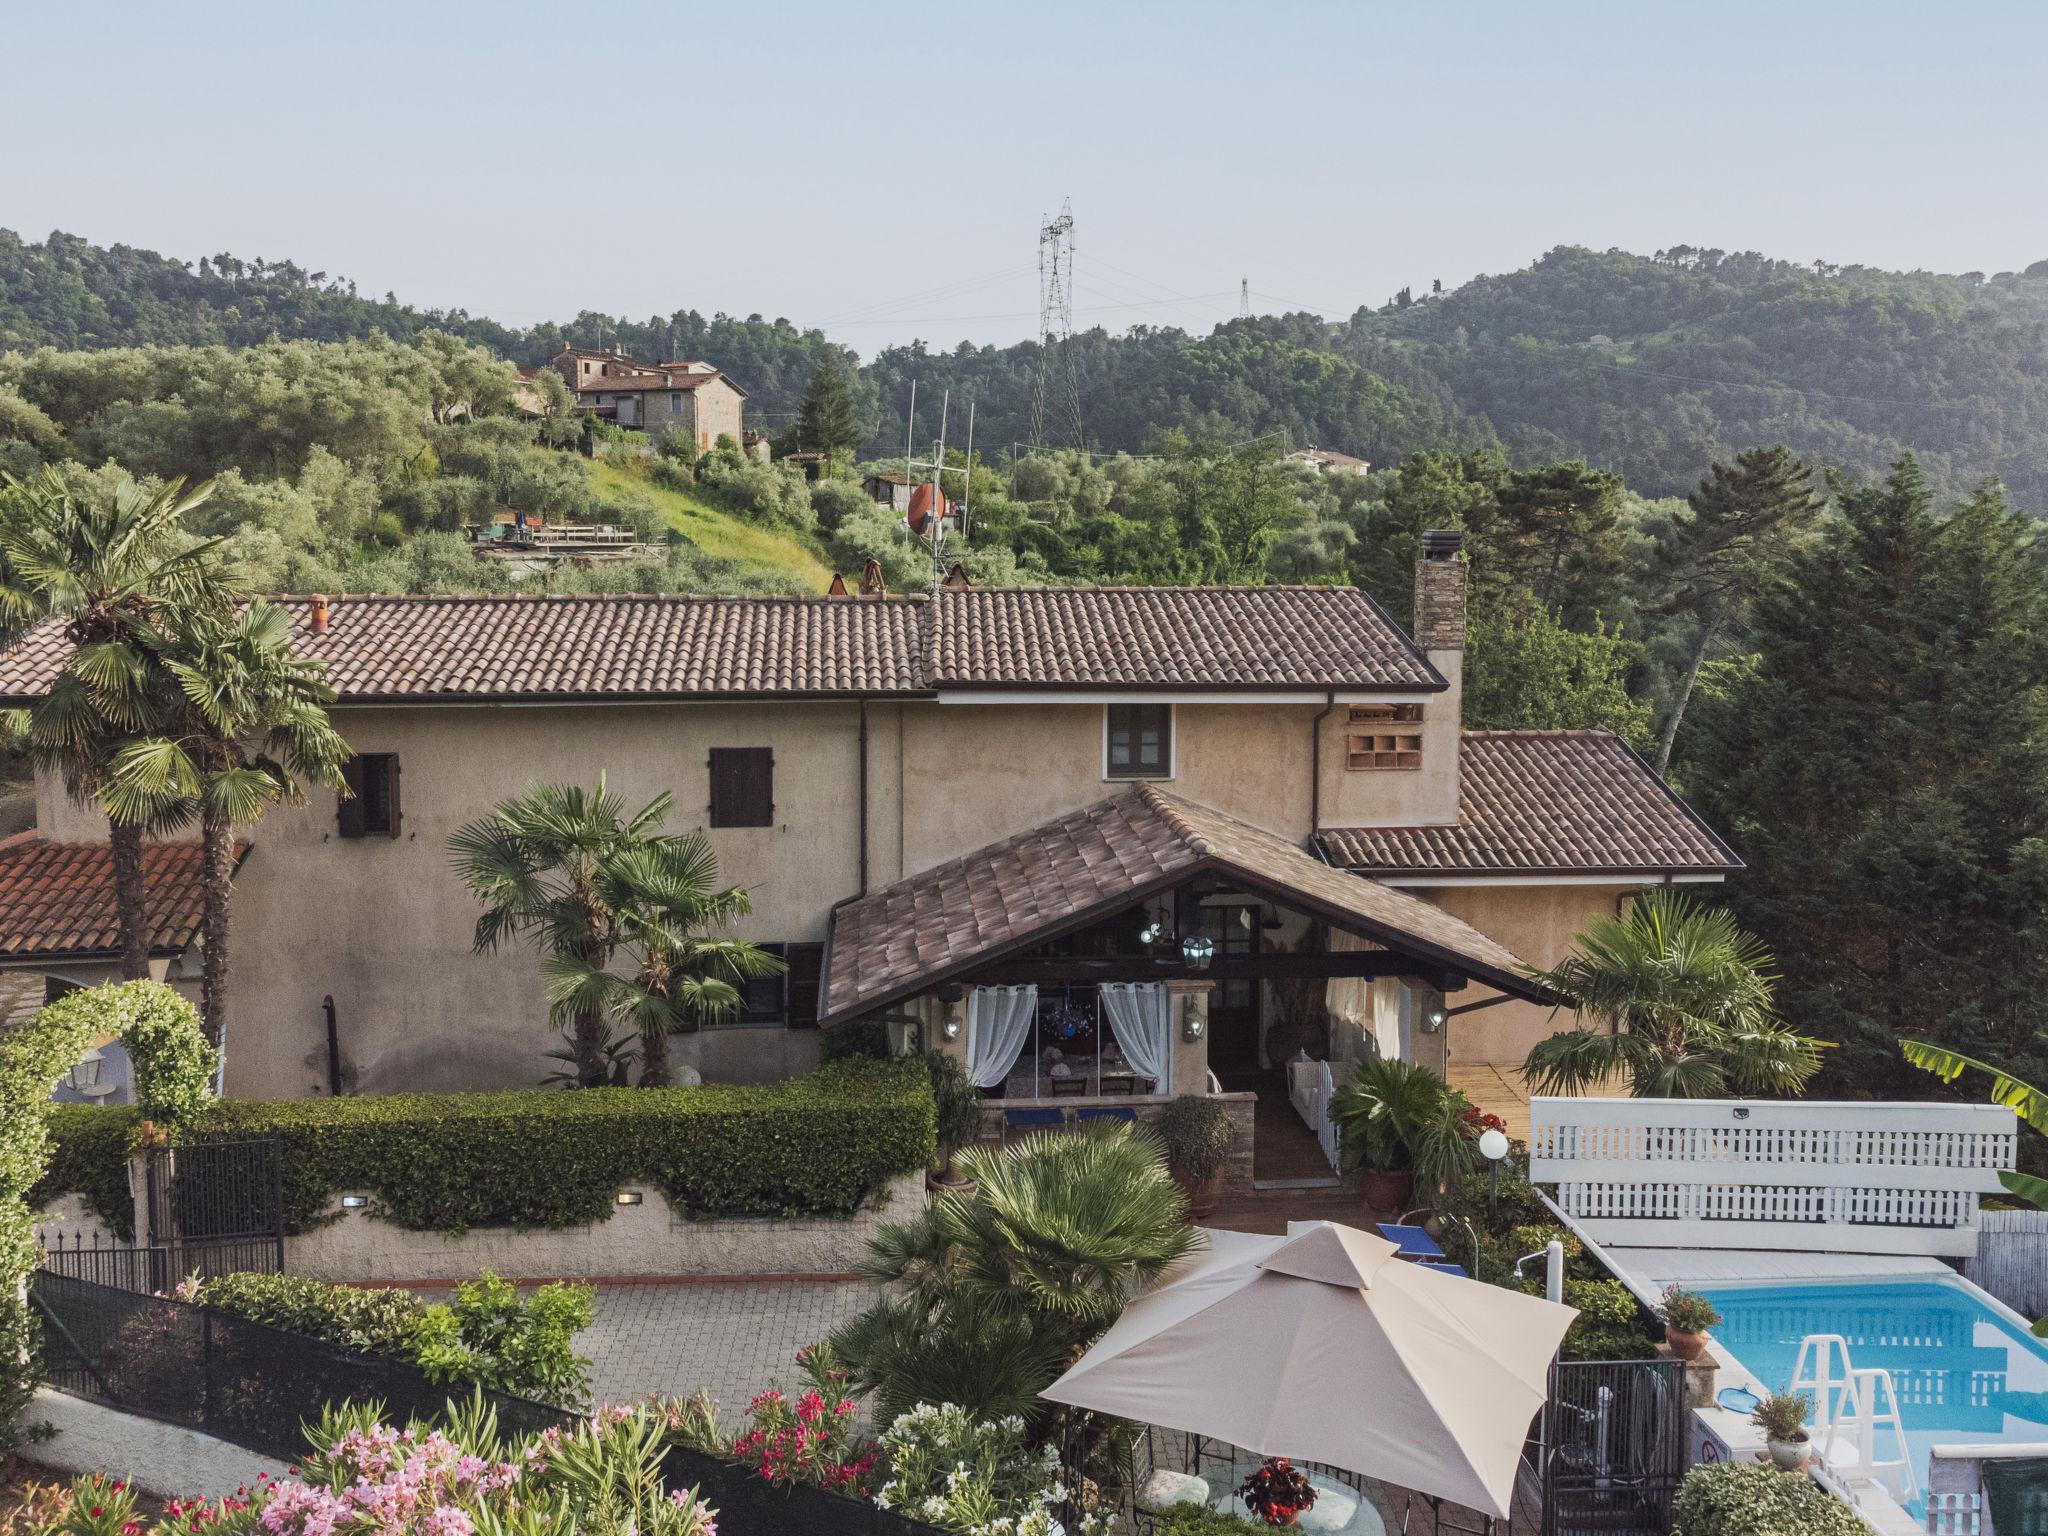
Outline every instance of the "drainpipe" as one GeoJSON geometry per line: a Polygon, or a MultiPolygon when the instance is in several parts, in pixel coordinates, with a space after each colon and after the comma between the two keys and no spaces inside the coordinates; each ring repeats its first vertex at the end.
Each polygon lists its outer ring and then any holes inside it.
{"type": "Polygon", "coordinates": [[[1334,711],[1335,706],[1334,689],[1326,692],[1326,706],[1314,719],[1312,726],[1311,810],[1309,839],[1312,846],[1319,846],[1317,837],[1320,827],[1320,753],[1321,731],[1323,724],[1334,711]]]}
{"type": "Polygon", "coordinates": [[[858,701],[858,760],[859,894],[864,896],[869,890],[869,722],[867,697],[863,694],[858,701]]]}
{"type": "Polygon", "coordinates": [[[324,997],[322,1005],[325,1018],[328,1076],[330,1096],[337,1098],[342,1095],[342,1077],[336,1004],[330,993],[324,997]]]}

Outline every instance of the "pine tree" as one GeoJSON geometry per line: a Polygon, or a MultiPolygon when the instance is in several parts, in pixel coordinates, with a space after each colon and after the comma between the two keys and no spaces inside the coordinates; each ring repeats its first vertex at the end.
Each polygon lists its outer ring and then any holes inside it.
{"type": "Polygon", "coordinates": [[[1689,615],[1693,628],[1685,668],[1660,740],[1656,766],[1661,774],[1668,766],[1675,740],[1707,653],[1716,643],[1745,627],[1751,598],[1783,565],[1825,508],[1811,485],[1810,471],[1783,446],[1743,451],[1733,467],[1717,463],[1688,500],[1691,515],[1679,523],[1657,564],[1655,585],[1668,593],[1663,612],[1689,615]]]}
{"type": "Polygon", "coordinates": [[[1688,757],[1701,807],[1732,837],[1749,866],[1729,891],[1738,916],[1772,948],[1785,972],[1778,1003],[1801,1031],[1840,1043],[1824,1070],[1835,1085],[1911,1094],[1914,1087],[1897,1046],[1901,1038],[1926,1038],[2029,1068],[2040,1061],[2048,1035],[2048,739],[2042,709],[2044,591],[2025,526],[1988,487],[1943,523],[1915,465],[1904,458],[1882,486],[1842,491],[1839,516],[1754,605],[1755,666],[1735,675],[1688,757]]]}
{"type": "Polygon", "coordinates": [[[799,423],[801,440],[805,451],[820,452],[833,457],[851,453],[859,445],[864,435],[859,423],[843,365],[837,355],[828,353],[813,370],[801,409],[799,423]]]}

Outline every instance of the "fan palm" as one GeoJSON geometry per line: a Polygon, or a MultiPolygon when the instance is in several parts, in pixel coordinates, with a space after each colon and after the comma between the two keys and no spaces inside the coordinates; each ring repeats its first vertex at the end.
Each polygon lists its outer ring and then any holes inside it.
{"type": "Polygon", "coordinates": [[[983,1414],[1034,1413],[1037,1394],[1110,1325],[1139,1288],[1194,1251],[1199,1240],[1155,1139],[1120,1126],[1067,1133],[1041,1133],[1001,1148],[975,1148],[959,1154],[960,1168],[976,1185],[974,1194],[942,1193],[913,1220],[888,1226],[872,1241],[863,1274],[897,1290],[835,1335],[833,1344],[887,1417],[937,1393],[983,1414]]]}
{"type": "Polygon", "coordinates": [[[1476,1141],[1461,1123],[1460,1113],[1469,1107],[1467,1100],[1426,1067],[1398,1060],[1379,1059],[1361,1062],[1348,1080],[1333,1093],[1327,1113],[1340,1130],[1345,1154],[1365,1168],[1385,1172],[1413,1171],[1420,1189],[1434,1194],[1455,1176],[1472,1171],[1478,1163],[1476,1141]]]}
{"type": "Polygon", "coordinates": [[[670,1082],[667,1036],[733,1017],[741,1007],[741,982],[782,972],[784,962],[750,943],[716,935],[752,910],[744,888],[718,889],[716,857],[702,832],[623,845],[594,865],[591,885],[600,904],[612,914],[616,945],[635,959],[631,976],[592,963],[575,951],[553,954],[542,964],[552,1003],[579,1016],[588,1009],[621,1020],[639,1035],[642,1085],[663,1086],[670,1082]]]}
{"type": "Polygon", "coordinates": [[[113,815],[146,822],[185,804],[197,804],[204,864],[202,1021],[209,1042],[223,1048],[229,972],[229,912],[237,826],[253,823],[274,803],[302,804],[307,780],[342,789],[349,748],[325,712],[333,697],[318,664],[293,655],[286,613],[269,603],[253,602],[229,618],[196,607],[172,612],[165,634],[146,641],[178,684],[183,705],[150,732],[125,742],[114,754],[103,801],[113,815]]]}
{"type": "MultiPolygon", "coordinates": [[[[0,643],[10,642],[40,619],[60,622],[72,651],[58,676],[20,724],[32,761],[59,774],[74,801],[101,804],[117,753],[127,741],[150,732],[178,704],[178,690],[150,644],[176,613],[225,610],[229,597],[219,566],[218,541],[197,541],[184,529],[184,517],[211,495],[211,482],[188,488],[178,479],[149,490],[125,479],[106,497],[75,487],[54,465],[26,481],[7,476],[0,497],[0,643]]],[[[147,977],[149,953],[141,847],[146,834],[173,831],[191,820],[190,802],[158,805],[143,819],[106,806],[124,978],[147,977]]]]}
{"type": "Polygon", "coordinates": [[[1624,918],[1603,920],[1578,937],[1576,952],[1554,969],[1529,968],[1528,975],[1565,998],[1581,1020],[1605,1026],[1605,1030],[1572,1029],[1550,1036],[1531,1049],[1522,1071],[1537,1092],[1574,1094],[1619,1075],[1637,1097],[1701,1098],[1728,1094],[1797,1094],[1817,1070],[1822,1043],[1793,1031],[1773,1013],[1774,964],[1768,950],[1722,910],[1706,908],[1667,888],[1640,894],[1624,918]]]}

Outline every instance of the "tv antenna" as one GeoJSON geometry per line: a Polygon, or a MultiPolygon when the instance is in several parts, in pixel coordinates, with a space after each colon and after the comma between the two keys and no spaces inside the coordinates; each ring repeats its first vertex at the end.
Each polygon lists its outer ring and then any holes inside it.
{"type": "Polygon", "coordinates": [[[1042,224],[1039,239],[1040,307],[1040,355],[1032,406],[1032,447],[1067,446],[1085,449],[1078,372],[1072,350],[1074,257],[1073,220],[1070,198],[1063,201],[1060,215],[1042,224]]]}
{"type": "Polygon", "coordinates": [[[941,427],[929,460],[913,458],[917,385],[913,379],[906,422],[905,479],[914,483],[917,471],[929,471],[929,480],[913,484],[905,516],[901,521],[913,537],[930,548],[932,586],[936,589],[946,574],[947,522],[956,520],[961,540],[966,541],[970,528],[975,403],[969,401],[965,469],[946,465],[946,443],[950,409],[950,387],[942,395],[941,427]],[[962,497],[956,508],[946,500],[943,477],[949,473],[962,477],[962,497]]]}
{"type": "Polygon", "coordinates": [[[1248,280],[1248,276],[1242,276],[1240,284],[1240,299],[1239,318],[1249,318],[1251,313],[1248,280]]]}

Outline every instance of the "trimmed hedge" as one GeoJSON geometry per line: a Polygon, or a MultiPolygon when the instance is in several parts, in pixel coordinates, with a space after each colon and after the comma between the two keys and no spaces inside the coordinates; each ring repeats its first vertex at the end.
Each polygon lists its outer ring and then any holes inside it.
{"type": "Polygon", "coordinates": [[[1687,1473],[1674,1504],[1674,1536],[1868,1536],[1868,1528],[1861,1518],[1827,1493],[1804,1472],[1784,1472],[1764,1463],[1715,1463],[1696,1466],[1687,1473]]]}
{"type": "MultiPolygon", "coordinates": [[[[935,1158],[935,1112],[928,1075],[922,1060],[834,1062],[805,1077],[769,1085],[652,1089],[622,1088],[219,1102],[202,1117],[194,1137],[276,1136],[283,1146],[287,1230],[317,1226],[332,1198],[344,1192],[370,1193],[379,1215],[416,1230],[458,1231],[473,1226],[564,1227],[608,1219],[621,1185],[655,1184],[682,1210],[705,1216],[849,1214],[892,1178],[930,1168],[935,1158]]],[[[120,1111],[88,1108],[55,1117],[59,1153],[37,1191],[44,1199],[77,1189],[99,1204],[124,1184],[125,1131],[111,1128],[120,1111]]]]}
{"type": "Polygon", "coordinates": [[[128,1151],[141,1116],[135,1107],[53,1103],[47,1112],[47,1130],[54,1147],[46,1169],[29,1197],[30,1208],[36,1211],[68,1193],[79,1193],[108,1229],[126,1241],[134,1240],[133,1207],[127,1172],[128,1151]]]}

